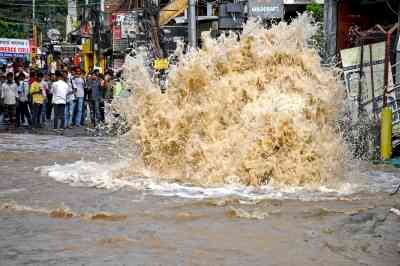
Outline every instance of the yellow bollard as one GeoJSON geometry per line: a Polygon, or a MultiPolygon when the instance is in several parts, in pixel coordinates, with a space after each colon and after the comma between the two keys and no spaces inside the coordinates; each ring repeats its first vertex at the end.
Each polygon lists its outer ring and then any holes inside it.
{"type": "Polygon", "coordinates": [[[392,154],[392,112],[391,108],[387,107],[384,107],[381,114],[381,134],[380,138],[381,142],[380,148],[381,158],[383,160],[387,160],[391,158],[392,154]]]}

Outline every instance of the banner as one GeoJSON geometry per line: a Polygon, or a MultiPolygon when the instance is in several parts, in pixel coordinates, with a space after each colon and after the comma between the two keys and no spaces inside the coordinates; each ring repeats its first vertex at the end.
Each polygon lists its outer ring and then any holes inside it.
{"type": "Polygon", "coordinates": [[[117,40],[120,39],[124,39],[130,37],[131,34],[137,33],[138,29],[138,25],[139,17],[141,11],[130,11],[128,12],[123,12],[113,13],[112,16],[112,20],[113,26],[117,32],[116,32],[115,36],[117,40]]]}
{"type": "Polygon", "coordinates": [[[265,19],[283,18],[284,12],[284,5],[283,0],[249,0],[248,3],[249,15],[255,17],[259,17],[265,19]]]}
{"type": "Polygon", "coordinates": [[[30,47],[29,40],[21,39],[16,39],[0,38],[0,57],[20,57],[18,58],[24,57],[30,53],[31,51],[30,47]]]}

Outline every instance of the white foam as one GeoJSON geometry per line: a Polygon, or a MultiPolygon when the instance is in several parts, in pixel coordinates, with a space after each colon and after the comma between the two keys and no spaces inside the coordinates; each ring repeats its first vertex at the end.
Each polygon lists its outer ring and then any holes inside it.
{"type": "Polygon", "coordinates": [[[357,184],[348,182],[332,187],[325,186],[315,187],[310,187],[288,186],[284,187],[271,184],[259,187],[251,187],[234,184],[227,185],[219,187],[206,188],[184,184],[172,183],[153,178],[141,177],[131,177],[122,179],[112,178],[112,171],[120,169],[126,166],[128,162],[124,161],[116,163],[105,163],[89,162],[81,160],[74,163],[63,165],[57,164],[37,168],[42,174],[47,175],[57,181],[75,186],[93,187],[107,189],[119,189],[123,187],[133,188],[137,190],[148,191],[160,196],[190,198],[197,199],[218,198],[232,196],[240,198],[244,200],[277,199],[294,199],[307,201],[337,199],[339,197],[348,196],[363,191],[375,192],[380,191],[391,191],[400,180],[399,176],[393,173],[377,172],[369,172],[367,182],[357,184]]]}
{"type": "Polygon", "coordinates": [[[113,164],[108,164],[104,163],[102,164],[94,162],[88,162],[82,160],[69,164],[62,165],[58,164],[55,164],[51,166],[39,167],[34,170],[39,171],[43,174],[47,175],[59,182],[67,183],[73,186],[77,186],[92,187],[108,189],[117,189],[124,185],[120,181],[120,180],[112,178],[112,173],[113,169],[116,169],[124,166],[124,162],[113,164]]]}

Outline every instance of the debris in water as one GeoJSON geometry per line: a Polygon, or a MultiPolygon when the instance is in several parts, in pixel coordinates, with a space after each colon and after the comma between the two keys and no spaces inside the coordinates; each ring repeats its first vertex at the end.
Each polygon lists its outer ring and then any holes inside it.
{"type": "Polygon", "coordinates": [[[312,25],[310,16],[301,15],[289,24],[282,22],[268,29],[254,21],[248,21],[239,39],[236,35],[222,36],[217,40],[204,36],[202,49],[179,55],[179,63],[170,73],[167,94],[160,94],[160,89],[152,82],[142,63],[144,57],[128,58],[125,66],[126,84],[133,92],[126,104],[120,104],[117,108],[127,120],[131,129],[128,133],[129,139],[139,147],[140,158],[131,162],[131,166],[124,170],[122,175],[127,175],[143,167],[143,172],[155,176],[209,186],[231,183],[259,186],[265,184],[270,180],[276,185],[318,185],[336,181],[344,176],[344,166],[347,156],[347,149],[336,123],[343,104],[343,89],[337,81],[338,76],[335,69],[322,68],[317,51],[307,45],[316,27],[312,25]]]}
{"type": "Polygon", "coordinates": [[[204,218],[208,216],[204,215],[200,215],[198,214],[196,215],[190,212],[180,212],[176,214],[176,219],[182,221],[189,221],[204,218]]]}
{"type": "Polygon", "coordinates": [[[65,219],[72,218],[76,216],[77,215],[68,209],[66,208],[56,208],[58,209],[50,210],[49,215],[50,217],[54,218],[58,218],[65,219]]]}
{"type": "Polygon", "coordinates": [[[238,198],[216,198],[215,199],[211,199],[207,201],[207,204],[213,206],[223,207],[230,204],[236,204],[240,203],[238,198]]]}
{"type": "Polygon", "coordinates": [[[329,209],[325,208],[320,208],[309,211],[306,211],[306,213],[305,217],[324,217],[329,215],[342,213],[346,213],[346,211],[338,210],[329,209]]]}
{"type": "Polygon", "coordinates": [[[106,212],[100,212],[98,213],[92,213],[94,214],[89,213],[80,215],[81,218],[87,220],[94,220],[113,221],[121,221],[127,219],[127,215],[122,214],[118,214],[106,212]]]}
{"type": "Polygon", "coordinates": [[[35,213],[46,214],[50,217],[53,218],[65,219],[74,218],[78,217],[84,220],[92,220],[97,221],[95,220],[112,221],[121,221],[127,219],[127,215],[123,214],[119,214],[107,212],[89,213],[85,213],[79,214],[72,211],[67,207],[62,207],[54,209],[38,208],[28,206],[20,205],[14,202],[8,202],[0,204],[0,210],[9,210],[19,212],[30,212],[35,213]]]}
{"type": "Polygon", "coordinates": [[[109,246],[116,247],[120,247],[125,246],[130,243],[134,242],[134,241],[125,236],[121,236],[117,237],[104,238],[97,240],[97,244],[102,246],[106,246],[111,247],[109,246]]]}
{"type": "Polygon", "coordinates": [[[45,214],[49,214],[49,210],[48,210],[44,208],[37,208],[28,206],[20,205],[15,202],[11,201],[12,202],[7,202],[0,204],[0,210],[8,210],[18,212],[31,212],[45,214]]]}
{"type": "Polygon", "coordinates": [[[254,210],[256,211],[246,211],[240,208],[238,208],[230,207],[230,209],[226,214],[228,217],[233,218],[237,218],[256,219],[260,219],[258,220],[264,219],[269,216],[269,213],[264,211],[254,210]]]}

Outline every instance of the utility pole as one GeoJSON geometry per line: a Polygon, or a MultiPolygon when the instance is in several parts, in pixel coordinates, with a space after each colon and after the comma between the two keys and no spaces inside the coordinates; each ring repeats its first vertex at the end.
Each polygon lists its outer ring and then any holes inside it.
{"type": "Polygon", "coordinates": [[[33,0],[32,3],[33,7],[32,5],[32,17],[34,23],[35,21],[35,0],[33,0]]]}
{"type": "Polygon", "coordinates": [[[336,55],[336,41],[337,35],[336,37],[337,25],[337,9],[338,1],[336,0],[325,0],[324,3],[324,21],[325,43],[325,50],[326,56],[325,54],[326,59],[330,59],[336,55]]]}
{"type": "Polygon", "coordinates": [[[33,50],[32,48],[32,59],[36,59],[36,55],[37,39],[37,31],[36,18],[35,7],[36,1],[34,0],[32,2],[32,21],[33,25],[32,32],[32,40],[34,48],[33,50]]]}
{"type": "Polygon", "coordinates": [[[189,45],[194,48],[197,48],[197,23],[196,4],[196,0],[187,0],[189,1],[188,16],[188,31],[189,45]]]}
{"type": "Polygon", "coordinates": [[[99,0],[101,1],[96,2],[96,4],[92,9],[91,14],[92,12],[92,20],[94,17],[93,30],[93,48],[95,55],[94,65],[99,66],[100,57],[100,53],[101,27],[101,18],[102,10],[101,12],[103,0],[99,0]]]}

